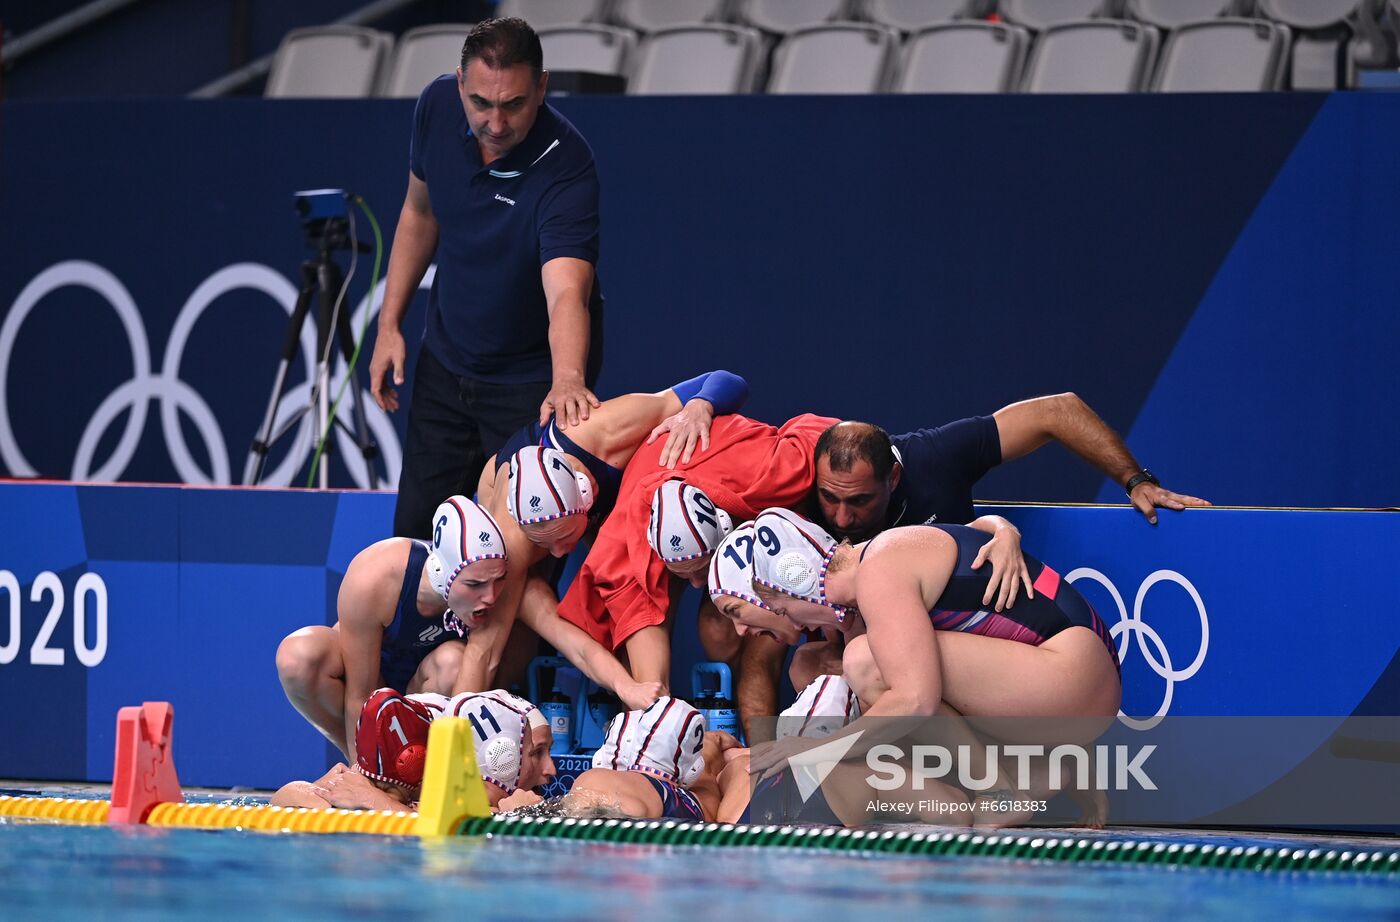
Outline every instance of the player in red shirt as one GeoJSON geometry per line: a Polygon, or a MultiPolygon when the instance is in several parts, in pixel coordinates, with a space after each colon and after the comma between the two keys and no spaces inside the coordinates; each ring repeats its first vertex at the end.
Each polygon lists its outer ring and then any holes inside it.
{"type": "MultiPolygon", "coordinates": [[[[815,475],[813,449],[822,432],[837,421],[805,413],[777,427],[738,415],[717,418],[711,427],[709,449],[668,469],[659,464],[660,446],[647,444],[635,453],[623,476],[615,509],[602,526],[584,563],[558,608],[561,617],[580,627],[605,646],[616,651],[625,648],[634,679],[669,684],[670,642],[666,624],[672,609],[671,575],[679,576],[703,587],[708,557],[723,536],[718,513],[722,510],[733,523],[749,519],[768,506],[797,506],[808,497],[815,475]],[[664,522],[653,528],[653,500],[668,481],[680,477],[692,491],[682,491],[700,532],[676,531],[664,522]],[[658,539],[669,552],[671,535],[683,539],[669,563],[652,550],[658,539]],[[715,526],[702,521],[713,506],[715,526]]],[[[739,638],[707,602],[702,617],[702,638],[712,658],[733,659],[739,638]],[[727,651],[719,650],[716,635],[731,644],[727,651]]]]}

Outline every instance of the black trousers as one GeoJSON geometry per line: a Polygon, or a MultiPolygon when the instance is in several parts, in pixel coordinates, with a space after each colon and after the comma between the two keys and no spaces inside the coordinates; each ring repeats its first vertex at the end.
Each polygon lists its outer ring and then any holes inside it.
{"type": "Polygon", "coordinates": [[[431,516],[440,503],[453,494],[474,495],[483,466],[517,430],[538,418],[539,408],[549,390],[551,383],[497,384],[458,377],[440,363],[426,346],[421,348],[415,370],[394,522],[394,535],[426,539],[431,535],[431,516]]]}

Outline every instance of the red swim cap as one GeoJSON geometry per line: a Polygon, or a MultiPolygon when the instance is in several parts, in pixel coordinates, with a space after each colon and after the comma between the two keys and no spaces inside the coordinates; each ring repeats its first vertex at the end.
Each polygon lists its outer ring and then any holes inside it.
{"type": "Polygon", "coordinates": [[[369,778],[407,788],[415,788],[421,785],[425,763],[429,730],[432,720],[443,711],[439,703],[447,700],[437,695],[406,696],[389,687],[372,692],[363,707],[357,724],[356,737],[357,760],[359,771],[369,778]]]}

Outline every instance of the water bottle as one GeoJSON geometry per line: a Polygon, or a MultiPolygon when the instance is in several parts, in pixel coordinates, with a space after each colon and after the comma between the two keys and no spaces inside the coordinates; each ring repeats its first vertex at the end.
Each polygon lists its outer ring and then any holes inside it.
{"type": "Polygon", "coordinates": [[[551,692],[538,703],[539,709],[549,723],[552,735],[551,755],[566,755],[572,751],[572,716],[573,704],[569,696],[561,690],[556,679],[551,692]]]}
{"type": "Polygon", "coordinates": [[[595,686],[593,690],[587,697],[587,705],[589,718],[594,726],[604,731],[613,717],[622,709],[621,702],[613,693],[606,689],[595,686]]]}
{"type": "Polygon", "coordinates": [[[742,738],[739,715],[732,699],[732,676],[729,668],[725,663],[707,662],[695,664],[692,674],[692,688],[695,707],[705,716],[707,730],[728,732],[737,738],[742,738]],[[718,687],[710,688],[711,683],[718,687]],[[713,676],[714,682],[708,681],[713,676]]]}
{"type": "Polygon", "coordinates": [[[527,671],[531,702],[538,707],[550,726],[553,740],[550,751],[551,755],[565,755],[571,753],[574,747],[573,701],[561,686],[561,671],[571,668],[567,661],[560,657],[538,657],[531,661],[527,671]],[[546,694],[541,694],[540,672],[547,669],[551,671],[552,678],[551,691],[546,694]]]}

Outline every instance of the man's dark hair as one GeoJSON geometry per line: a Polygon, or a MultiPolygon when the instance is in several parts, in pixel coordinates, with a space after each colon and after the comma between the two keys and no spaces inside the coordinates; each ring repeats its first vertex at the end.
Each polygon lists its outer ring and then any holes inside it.
{"type": "Polygon", "coordinates": [[[829,465],[833,471],[849,472],[856,461],[863,460],[870,464],[876,477],[882,481],[889,477],[895,459],[891,440],[887,432],[877,425],[855,421],[844,421],[830,427],[822,433],[815,447],[815,460],[819,462],[824,457],[829,457],[829,465]]]}
{"type": "Polygon", "coordinates": [[[525,20],[517,18],[495,18],[482,21],[472,28],[464,43],[461,58],[461,68],[465,72],[471,60],[479,59],[494,71],[524,63],[529,64],[537,80],[543,71],[543,56],[541,44],[537,34],[525,20]]]}

